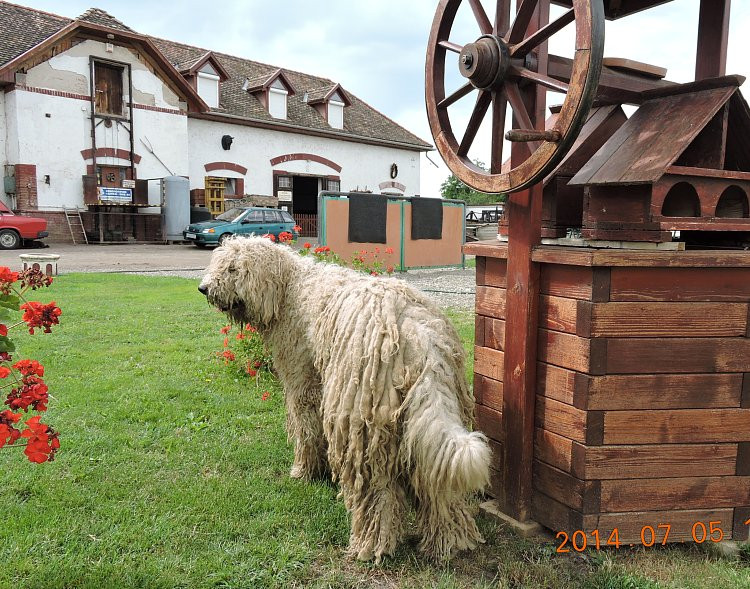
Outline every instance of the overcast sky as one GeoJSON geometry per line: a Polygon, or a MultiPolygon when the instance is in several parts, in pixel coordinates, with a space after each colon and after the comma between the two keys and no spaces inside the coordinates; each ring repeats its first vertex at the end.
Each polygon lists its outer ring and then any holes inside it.
{"type": "MultiPolygon", "coordinates": [[[[127,0],[72,0],[15,0],[22,4],[74,18],[92,6],[104,9],[138,32],[182,42],[332,79],[423,139],[432,142],[424,105],[424,62],[427,40],[438,0],[326,0],[316,3],[305,0],[200,0],[127,0]]],[[[668,4],[616,22],[608,22],[605,56],[624,57],[667,67],[669,79],[680,82],[693,80],[699,0],[674,0],[668,4]]],[[[728,72],[750,76],[750,1],[735,0],[732,14],[728,72]]],[[[437,169],[422,157],[422,195],[438,197],[440,184],[449,173],[436,151],[429,157],[441,166],[437,169]]],[[[463,44],[476,39],[478,33],[468,8],[462,6],[450,40],[463,44]]],[[[469,156],[488,161],[488,131],[483,127],[469,156]]],[[[453,124],[458,130],[468,115],[473,99],[468,97],[451,110],[453,124]]],[[[565,54],[570,40],[569,27],[560,34],[553,52],[565,54]]],[[[494,14],[494,1],[483,0],[489,14],[494,14]]],[[[459,81],[455,76],[445,86],[458,88],[459,81]]]]}

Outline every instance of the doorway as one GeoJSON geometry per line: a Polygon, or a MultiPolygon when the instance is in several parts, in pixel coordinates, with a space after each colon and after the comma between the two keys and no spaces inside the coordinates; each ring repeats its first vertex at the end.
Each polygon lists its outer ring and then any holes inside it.
{"type": "Polygon", "coordinates": [[[294,214],[317,215],[318,209],[317,197],[319,192],[319,178],[315,177],[299,176],[294,176],[293,181],[292,198],[293,210],[294,214]]]}

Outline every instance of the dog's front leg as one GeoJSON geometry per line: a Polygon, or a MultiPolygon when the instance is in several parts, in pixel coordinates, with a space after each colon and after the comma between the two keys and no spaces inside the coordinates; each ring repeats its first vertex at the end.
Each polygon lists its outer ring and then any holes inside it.
{"type": "Polygon", "coordinates": [[[294,462],[290,473],[290,477],[310,480],[327,476],[329,470],[326,455],[326,448],[320,411],[320,391],[308,389],[285,391],[285,399],[287,411],[287,431],[290,439],[294,444],[294,462]]]}

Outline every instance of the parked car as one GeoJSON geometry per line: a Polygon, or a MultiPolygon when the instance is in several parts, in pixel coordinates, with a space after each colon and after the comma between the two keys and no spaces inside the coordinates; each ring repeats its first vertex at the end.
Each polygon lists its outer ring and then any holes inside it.
{"type": "Polygon", "coordinates": [[[26,241],[31,241],[47,237],[49,234],[47,230],[47,220],[43,218],[27,216],[17,215],[0,202],[0,249],[10,250],[19,248],[26,241]]]}
{"type": "Polygon", "coordinates": [[[188,225],[183,232],[183,238],[193,243],[198,247],[205,247],[209,245],[220,245],[229,235],[262,235],[271,234],[277,238],[281,232],[290,232],[296,239],[299,235],[294,228],[296,224],[292,216],[287,212],[274,209],[257,207],[237,207],[223,213],[212,220],[188,225]]]}

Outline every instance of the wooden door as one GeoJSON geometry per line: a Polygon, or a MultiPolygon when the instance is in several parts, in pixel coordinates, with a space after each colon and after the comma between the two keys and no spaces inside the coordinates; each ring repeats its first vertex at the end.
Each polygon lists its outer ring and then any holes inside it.
{"type": "Polygon", "coordinates": [[[102,114],[110,114],[120,116],[123,114],[123,68],[101,63],[95,63],[95,98],[96,112],[102,114]]]}
{"type": "Polygon", "coordinates": [[[225,211],[224,204],[225,179],[223,178],[211,177],[205,177],[205,197],[206,205],[213,216],[219,215],[225,211]]]}

